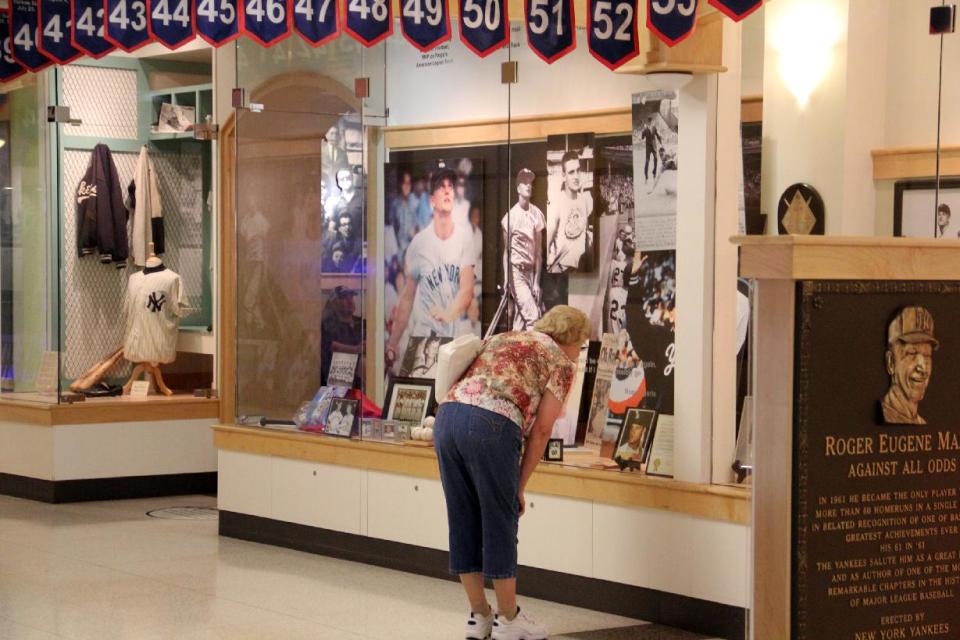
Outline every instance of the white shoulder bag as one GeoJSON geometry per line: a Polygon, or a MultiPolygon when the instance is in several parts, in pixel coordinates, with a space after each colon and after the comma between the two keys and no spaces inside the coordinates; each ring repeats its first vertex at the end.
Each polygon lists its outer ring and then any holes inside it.
{"type": "Polygon", "coordinates": [[[435,382],[435,397],[437,402],[442,401],[452,385],[459,381],[468,368],[476,358],[483,346],[483,342],[480,337],[471,334],[458,337],[452,341],[445,344],[440,347],[438,354],[435,382]]]}

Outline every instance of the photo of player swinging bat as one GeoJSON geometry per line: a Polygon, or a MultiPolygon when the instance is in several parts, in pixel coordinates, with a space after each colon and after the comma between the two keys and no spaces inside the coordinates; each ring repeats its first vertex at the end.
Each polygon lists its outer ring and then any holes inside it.
{"type": "Polygon", "coordinates": [[[108,357],[92,366],[72,383],[70,384],[69,389],[75,393],[79,393],[92,387],[102,380],[110,369],[114,367],[123,356],[123,348],[120,347],[108,357]]]}

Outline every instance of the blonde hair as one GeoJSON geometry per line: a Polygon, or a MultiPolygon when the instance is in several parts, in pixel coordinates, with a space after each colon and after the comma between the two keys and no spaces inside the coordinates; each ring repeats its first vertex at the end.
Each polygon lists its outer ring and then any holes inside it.
{"type": "Polygon", "coordinates": [[[591,335],[592,330],[588,317],[580,310],[567,305],[557,305],[552,308],[534,324],[534,329],[550,336],[558,343],[565,346],[575,344],[579,345],[591,335]]]}

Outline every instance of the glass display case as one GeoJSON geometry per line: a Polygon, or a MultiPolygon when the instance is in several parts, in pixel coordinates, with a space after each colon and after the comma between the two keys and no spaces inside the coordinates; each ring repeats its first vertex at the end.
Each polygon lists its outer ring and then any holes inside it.
{"type": "Polygon", "coordinates": [[[212,192],[213,183],[211,142],[194,139],[194,125],[209,121],[213,102],[211,54],[200,51],[184,60],[161,55],[137,57],[109,55],[99,60],[84,59],[37,74],[27,74],[3,87],[3,180],[0,275],[2,279],[3,378],[0,399],[40,403],[116,402],[130,395],[174,402],[182,398],[214,394],[213,288],[215,255],[212,192]]]}

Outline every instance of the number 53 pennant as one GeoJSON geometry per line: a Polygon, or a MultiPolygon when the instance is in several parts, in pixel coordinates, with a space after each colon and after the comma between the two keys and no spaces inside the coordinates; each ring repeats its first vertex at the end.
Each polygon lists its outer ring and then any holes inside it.
{"type": "Polygon", "coordinates": [[[693,33],[696,23],[698,0],[648,0],[647,23],[648,29],[669,46],[674,46],[688,37],[693,33]]]}

